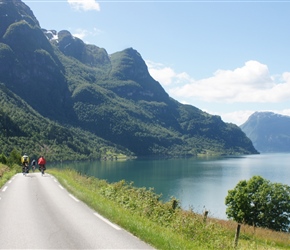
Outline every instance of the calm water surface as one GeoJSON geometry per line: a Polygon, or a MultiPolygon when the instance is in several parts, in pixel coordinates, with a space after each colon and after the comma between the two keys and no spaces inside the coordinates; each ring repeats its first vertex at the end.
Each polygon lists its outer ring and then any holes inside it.
{"type": "Polygon", "coordinates": [[[69,167],[77,170],[84,174],[106,180],[110,182],[116,182],[123,179],[132,182],[138,187],[152,187],[157,194],[162,194],[162,200],[168,200],[172,196],[176,197],[180,202],[184,209],[192,209],[200,213],[205,210],[209,210],[211,216],[224,219],[226,218],[224,201],[229,189],[233,189],[240,180],[247,180],[255,175],[259,175],[273,182],[277,182],[290,185],[290,154],[262,154],[233,158],[197,159],[193,158],[181,159],[167,159],[157,160],[141,159],[125,161],[80,162],[67,164],[63,163],[61,167],[69,167]]]}

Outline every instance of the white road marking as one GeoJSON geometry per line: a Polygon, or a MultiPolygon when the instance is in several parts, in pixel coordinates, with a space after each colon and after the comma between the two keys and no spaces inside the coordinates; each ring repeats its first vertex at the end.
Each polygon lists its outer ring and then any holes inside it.
{"type": "Polygon", "coordinates": [[[116,225],[112,223],[108,220],[102,216],[97,213],[94,213],[95,217],[96,216],[111,226],[117,230],[121,230],[121,228],[116,225]]]}
{"type": "Polygon", "coordinates": [[[8,187],[7,186],[4,186],[3,190],[2,188],[2,192],[5,192],[8,187]]]}
{"type": "Polygon", "coordinates": [[[61,185],[57,185],[62,189],[64,189],[61,185]]]}
{"type": "Polygon", "coordinates": [[[13,181],[11,180],[7,182],[9,183],[9,184],[13,181]]]}
{"type": "Polygon", "coordinates": [[[72,195],[70,193],[69,196],[77,202],[79,202],[79,200],[72,195]]]}

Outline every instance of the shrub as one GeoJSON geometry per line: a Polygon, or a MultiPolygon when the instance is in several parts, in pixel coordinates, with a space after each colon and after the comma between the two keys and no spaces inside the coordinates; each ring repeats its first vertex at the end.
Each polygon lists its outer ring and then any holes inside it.
{"type": "Polygon", "coordinates": [[[227,208],[226,213],[229,218],[232,218],[239,223],[243,223],[254,226],[262,227],[279,231],[289,232],[290,228],[290,186],[285,185],[278,183],[271,183],[270,181],[266,180],[259,176],[254,176],[248,181],[244,180],[239,182],[233,190],[229,190],[225,202],[228,207],[227,208]]]}

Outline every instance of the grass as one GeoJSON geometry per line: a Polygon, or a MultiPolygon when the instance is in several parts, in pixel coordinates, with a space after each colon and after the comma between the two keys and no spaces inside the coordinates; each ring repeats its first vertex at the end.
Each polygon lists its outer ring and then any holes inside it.
{"type": "Polygon", "coordinates": [[[1,163],[0,164],[0,188],[13,176],[18,172],[16,171],[18,171],[16,166],[15,166],[11,168],[10,168],[7,166],[1,163]]]}
{"type": "MultiPolygon", "coordinates": [[[[193,249],[197,250],[220,249],[233,249],[234,238],[237,224],[235,222],[210,218],[204,219],[202,215],[197,214],[192,211],[185,211],[180,208],[177,200],[173,198],[168,202],[165,203],[160,201],[160,196],[154,193],[152,189],[138,188],[134,187],[132,183],[128,183],[124,181],[120,181],[116,183],[108,183],[104,180],[100,180],[92,177],[83,176],[72,170],[66,169],[62,170],[54,169],[49,169],[47,172],[55,176],[58,180],[68,191],[87,204],[96,211],[157,249],[193,249]]],[[[290,249],[290,234],[242,225],[241,231],[237,249],[243,250],[256,249],[290,249]]],[[[15,173],[6,170],[0,179],[0,187],[4,184],[2,180],[3,176],[11,176],[15,173]]],[[[0,165],[0,172],[4,167],[0,165]]],[[[6,180],[10,178],[5,177],[6,180]]]]}
{"type": "MultiPolygon", "coordinates": [[[[178,206],[178,202],[173,198],[168,202],[164,203],[160,201],[160,196],[154,193],[152,189],[136,188],[131,184],[124,181],[120,181],[116,183],[111,183],[91,177],[83,176],[72,170],[62,170],[52,169],[48,171],[55,176],[64,187],[95,210],[107,218],[158,249],[233,249],[234,238],[237,224],[235,222],[208,218],[204,221],[203,216],[190,211],[183,210],[178,206]]],[[[237,249],[290,249],[290,234],[252,227],[243,225],[242,227],[237,249]]]]}

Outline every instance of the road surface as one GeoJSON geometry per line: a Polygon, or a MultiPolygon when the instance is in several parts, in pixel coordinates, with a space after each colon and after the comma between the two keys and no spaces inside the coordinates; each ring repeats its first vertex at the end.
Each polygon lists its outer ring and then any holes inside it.
{"type": "Polygon", "coordinates": [[[17,174],[0,189],[0,249],[154,249],[118,226],[105,219],[69,193],[58,182],[54,177],[48,174],[42,175],[38,172],[30,173],[25,176],[21,174],[17,174]]]}

